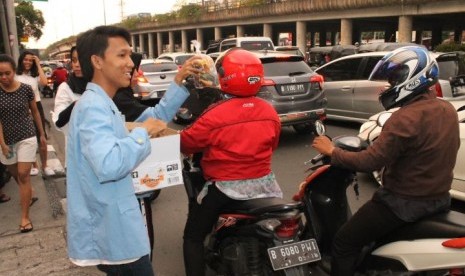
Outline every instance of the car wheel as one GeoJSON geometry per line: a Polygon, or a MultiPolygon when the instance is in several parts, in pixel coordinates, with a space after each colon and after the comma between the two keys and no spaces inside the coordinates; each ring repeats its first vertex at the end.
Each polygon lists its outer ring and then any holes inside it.
{"type": "Polygon", "coordinates": [[[300,123],[302,124],[298,124],[292,125],[292,126],[297,133],[300,134],[308,134],[314,132],[314,125],[311,123],[300,123]]]}

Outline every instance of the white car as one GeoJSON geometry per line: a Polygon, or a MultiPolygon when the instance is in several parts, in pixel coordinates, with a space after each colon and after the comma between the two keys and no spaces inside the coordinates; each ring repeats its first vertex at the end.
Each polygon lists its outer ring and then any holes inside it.
{"type": "MultiPolygon", "coordinates": [[[[451,101],[451,103],[457,110],[459,121],[459,132],[461,145],[458,152],[456,164],[453,172],[454,176],[450,193],[452,197],[458,200],[465,201],[465,101],[451,101]]],[[[395,108],[390,110],[381,112],[370,117],[369,120],[362,125],[359,132],[359,136],[370,144],[375,142],[381,131],[383,125],[393,112],[399,109],[395,108]]],[[[376,181],[381,185],[382,174],[382,170],[372,172],[376,181]]]]}
{"type": "Polygon", "coordinates": [[[165,52],[167,53],[163,53],[154,60],[157,61],[171,61],[175,63],[178,67],[180,69],[185,62],[190,58],[196,54],[194,53],[174,52],[165,52]]]}
{"type": "Polygon", "coordinates": [[[178,72],[178,66],[172,61],[163,60],[143,59],[141,62],[139,69],[139,74],[137,78],[137,83],[134,88],[134,96],[151,105],[154,105],[148,101],[158,102],[161,99],[178,72]]]}

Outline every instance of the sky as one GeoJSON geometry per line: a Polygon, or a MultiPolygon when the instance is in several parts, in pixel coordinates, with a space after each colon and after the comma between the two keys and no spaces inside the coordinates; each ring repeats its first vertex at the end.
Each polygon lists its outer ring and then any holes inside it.
{"type": "Polygon", "coordinates": [[[117,23],[121,21],[121,16],[126,16],[142,12],[147,12],[152,14],[162,14],[172,11],[177,0],[49,0],[46,2],[33,1],[34,8],[42,11],[46,23],[42,30],[43,34],[40,40],[37,41],[31,37],[28,43],[25,43],[27,48],[37,48],[42,49],[57,41],[70,36],[75,35],[94,27],[100,25],[117,23]]]}

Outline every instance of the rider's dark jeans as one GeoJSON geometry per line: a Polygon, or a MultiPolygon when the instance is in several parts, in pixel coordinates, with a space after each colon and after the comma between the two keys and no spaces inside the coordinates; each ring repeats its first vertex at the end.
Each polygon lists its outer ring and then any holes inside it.
{"type": "Polygon", "coordinates": [[[348,276],[354,275],[355,269],[361,249],[365,246],[394,230],[408,223],[399,218],[385,205],[381,202],[370,200],[359,209],[354,215],[337,233],[333,241],[331,271],[331,276],[348,276]]]}
{"type": "Polygon", "coordinates": [[[209,185],[208,194],[203,199],[201,205],[197,204],[192,204],[189,211],[188,217],[184,231],[184,242],[183,247],[184,255],[185,271],[187,276],[205,276],[204,243],[206,237],[212,230],[212,228],[215,224],[221,211],[225,206],[229,206],[237,201],[230,198],[217,189],[215,185],[213,184],[209,185]]]}
{"type": "Polygon", "coordinates": [[[145,255],[138,260],[134,262],[125,264],[117,265],[97,265],[97,268],[101,271],[105,272],[107,276],[155,276],[149,257],[149,255],[145,255]]]}

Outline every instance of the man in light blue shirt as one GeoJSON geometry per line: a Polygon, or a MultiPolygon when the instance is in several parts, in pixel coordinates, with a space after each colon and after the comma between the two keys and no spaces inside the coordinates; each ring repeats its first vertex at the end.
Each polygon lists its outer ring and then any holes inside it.
{"type": "Polygon", "coordinates": [[[153,275],[153,270],[148,256],[150,249],[147,233],[134,191],[130,174],[132,170],[150,154],[151,149],[149,139],[155,136],[166,127],[166,123],[160,120],[155,120],[152,115],[168,122],[187,96],[188,92],[181,84],[187,76],[197,72],[190,62],[179,72],[166,94],[175,95],[158,107],[140,126],[135,128],[129,133],[126,128],[124,120],[112,99],[118,89],[129,85],[133,63],[131,59],[130,34],[124,29],[112,26],[100,26],[79,36],[77,43],[80,64],[85,78],[89,81],[86,91],[75,106],[70,119],[67,143],[67,199],[68,207],[67,226],[68,250],[71,261],[80,266],[95,265],[109,275],[153,275]]]}

